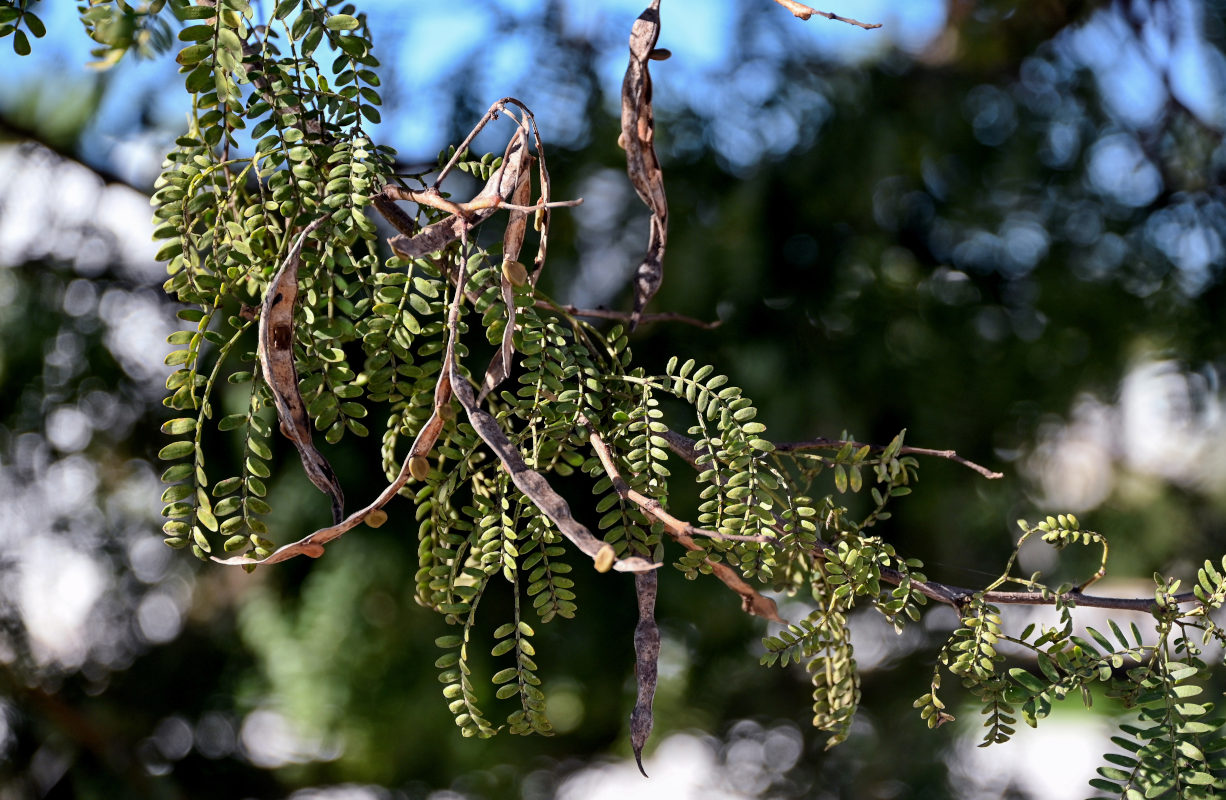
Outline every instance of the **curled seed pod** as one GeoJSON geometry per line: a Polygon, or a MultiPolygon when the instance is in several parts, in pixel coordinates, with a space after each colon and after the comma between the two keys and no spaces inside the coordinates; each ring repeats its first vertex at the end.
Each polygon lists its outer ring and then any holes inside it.
{"type": "Polygon", "coordinates": [[[423,456],[418,455],[411,458],[409,464],[409,470],[412,477],[419,481],[425,480],[429,473],[429,461],[423,456]]]}
{"type": "Polygon", "coordinates": [[[526,268],[521,262],[512,260],[507,260],[502,262],[502,272],[503,276],[508,282],[517,287],[523,286],[527,281],[528,277],[526,268]]]}
{"type": "Polygon", "coordinates": [[[615,552],[613,547],[606,543],[598,552],[594,558],[594,566],[597,572],[604,573],[610,570],[615,560],[615,552]]]}
{"type": "Polygon", "coordinates": [[[388,516],[386,512],[381,509],[375,509],[366,516],[365,521],[366,525],[372,528],[380,528],[387,520],[388,516]]]}

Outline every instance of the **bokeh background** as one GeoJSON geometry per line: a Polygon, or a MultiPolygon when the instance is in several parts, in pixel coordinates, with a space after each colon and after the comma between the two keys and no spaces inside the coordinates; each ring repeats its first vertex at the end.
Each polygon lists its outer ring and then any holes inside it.
{"type": "MultiPolygon", "coordinates": [[[[718,330],[647,325],[632,342],[643,364],[658,370],[669,353],[716,364],[753,397],[776,440],[851,434],[884,444],[904,427],[910,444],[950,449],[1008,474],[990,482],[950,462],[924,461],[919,485],[880,532],[940,581],[981,586],[1002,568],[1022,516],[1071,510],[1112,541],[1112,592],[1143,595],[1153,570],[1190,578],[1201,560],[1226,553],[1226,398],[1223,393],[1226,238],[1226,4],[1220,0],[904,0],[840,0],[828,10],[885,25],[873,32],[815,18],[803,23],[769,0],[663,0],[661,43],[674,57],[653,65],[660,155],[672,212],[666,279],[653,307],[724,322],[718,330]]],[[[958,722],[929,732],[910,703],[927,689],[934,652],[955,621],[939,608],[898,638],[871,615],[853,618],[865,700],[849,741],[828,753],[812,728],[804,670],[757,667],[764,625],[743,615],[722,585],[664,575],[658,615],[665,635],[648,782],[627,763],[633,614],[629,582],[576,570],[579,618],[538,627],[538,649],[558,737],[462,740],[449,717],[432,664],[443,622],[411,602],[416,541],[412,507],[399,500],[384,528],[351,533],[316,563],[302,559],[251,574],[204,565],[161,544],[156,455],[174,307],[161,293],[147,198],[163,154],[185,122],[186,104],[171,53],[95,72],[73,2],[31,2],[50,30],[24,59],[0,47],[0,798],[602,798],[607,797],[1080,798],[1120,707],[1069,705],[1012,744],[979,751],[975,708],[958,708],[958,722]]],[[[625,178],[616,113],[629,29],[642,0],[503,0],[438,3],[365,0],[384,77],[382,138],[406,164],[430,163],[501,95],[517,95],[537,112],[558,197],[584,196],[583,207],[555,216],[547,290],[569,303],[627,307],[627,279],[646,242],[646,212],[625,178]]],[[[322,524],[328,511],[280,440],[271,530],[286,542],[322,524]]],[[[1059,579],[1085,577],[1090,560],[1025,550],[1021,566],[1059,579]]],[[[344,475],[370,475],[378,443],[349,440],[330,457],[344,475]]],[[[783,604],[785,617],[804,616],[801,598],[783,604]]]]}

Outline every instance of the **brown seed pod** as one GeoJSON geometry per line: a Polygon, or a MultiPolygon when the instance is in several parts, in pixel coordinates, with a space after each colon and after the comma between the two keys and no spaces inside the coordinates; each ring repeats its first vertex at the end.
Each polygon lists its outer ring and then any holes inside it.
{"type": "Polygon", "coordinates": [[[528,279],[527,271],[525,267],[520,261],[508,260],[502,263],[502,272],[503,276],[508,282],[517,287],[525,285],[528,279]]]}
{"type": "Polygon", "coordinates": [[[411,458],[409,462],[409,470],[412,477],[419,481],[424,481],[429,474],[430,468],[428,460],[423,456],[418,455],[411,458]]]}
{"type": "Polygon", "coordinates": [[[659,61],[664,61],[671,57],[671,51],[665,48],[658,48],[651,50],[648,56],[649,59],[659,61]]]}
{"type": "Polygon", "coordinates": [[[597,572],[604,573],[610,570],[615,560],[615,552],[613,547],[606,543],[598,552],[594,559],[594,566],[597,572]]]}

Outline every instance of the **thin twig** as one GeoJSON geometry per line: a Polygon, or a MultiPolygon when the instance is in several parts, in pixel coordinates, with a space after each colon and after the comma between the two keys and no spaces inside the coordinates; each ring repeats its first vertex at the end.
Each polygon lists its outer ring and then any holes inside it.
{"type": "Polygon", "coordinates": [[[865,23],[830,12],[820,11],[793,0],[774,0],[779,4],[789,10],[794,16],[803,20],[808,20],[814,15],[820,16],[830,20],[843,22],[868,30],[882,27],[882,23],[865,23]]]}
{"type": "Polygon", "coordinates": [[[409,201],[460,217],[469,218],[475,211],[499,208],[524,212],[533,212],[547,208],[566,207],[576,207],[583,204],[582,198],[527,205],[518,204],[505,200],[497,194],[479,196],[466,203],[457,203],[442,196],[435,188],[419,191],[389,185],[383,194],[395,200],[409,201]]]}
{"type": "MultiPolygon", "coordinates": [[[[899,454],[919,455],[946,459],[967,467],[990,479],[999,479],[1004,477],[1003,473],[994,471],[962,457],[952,450],[940,450],[908,446],[904,446],[899,449],[899,454]]],[[[849,444],[856,449],[866,446],[860,442],[830,439],[822,437],[807,441],[775,443],[775,452],[793,452],[816,449],[839,449],[849,444]]],[[[867,445],[874,450],[885,450],[886,446],[876,445],[867,445]]]]}
{"type": "MultiPolygon", "coordinates": [[[[943,458],[965,466],[990,479],[997,479],[1005,477],[1003,473],[993,471],[960,456],[954,450],[939,450],[907,446],[902,446],[898,453],[943,458]]],[[[848,444],[856,448],[867,446],[860,442],[831,439],[820,437],[813,440],[798,442],[786,442],[774,443],[775,452],[794,452],[815,449],[839,449],[848,444]]],[[[661,435],[668,441],[670,448],[697,469],[696,459],[698,455],[695,440],[672,431],[668,431],[661,435]]],[[[886,446],[876,445],[868,445],[871,449],[880,451],[885,450],[886,446]]]]}
{"type": "Polygon", "coordinates": [[[440,414],[437,398],[440,391],[449,398],[450,391],[443,383],[450,377],[441,373],[436,391],[436,406],[431,416],[420,431],[404,460],[399,474],[370,505],[352,514],[340,523],[318,530],[295,542],[280,547],[264,560],[258,560],[245,556],[240,556],[223,559],[212,557],[213,562],[225,565],[246,566],[278,563],[300,555],[317,558],[323,555],[325,545],[361,524],[374,512],[387,504],[408,481],[411,476],[410,465],[414,457],[426,455],[433,447],[446,422],[440,414]]]}
{"type": "MultiPolygon", "coordinates": [[[[728,534],[696,527],[671,515],[657,500],[645,496],[635,490],[623,479],[615,465],[608,447],[601,437],[593,430],[589,435],[590,442],[615,490],[623,500],[628,500],[663,524],[671,535],[698,536],[721,540],[762,543],[769,541],[768,537],[760,535],[748,535],[728,534]]],[[[581,416],[580,423],[588,426],[588,421],[581,416]]]]}
{"type": "MultiPolygon", "coordinates": [[[[981,593],[984,601],[1006,605],[1054,605],[1059,598],[1079,606],[1149,612],[1156,602],[1149,598],[1124,598],[1087,595],[1079,589],[1060,595],[1020,591],[991,591],[981,593]]],[[[931,581],[921,581],[909,576],[910,585],[926,597],[957,609],[980,590],[931,581]]],[[[701,469],[697,461],[700,455],[693,440],[672,431],[666,431],[661,434],[673,451],[696,469],[701,469]]],[[[880,573],[882,580],[897,585],[903,581],[905,574],[892,568],[882,567],[880,573]]],[[[1194,593],[1186,592],[1172,597],[1175,603],[1180,604],[1197,601],[1194,593]]],[[[821,551],[814,551],[814,558],[825,558],[821,551]]],[[[782,524],[771,526],[782,535],[782,524]]],[[[951,451],[930,451],[937,454],[951,451]]]]}
{"type": "MultiPolygon", "coordinates": [[[[741,597],[743,612],[783,624],[787,622],[779,616],[777,606],[774,600],[762,595],[733,569],[722,562],[717,562],[704,558],[704,563],[710,568],[713,575],[741,597]]],[[[674,534],[673,538],[686,549],[695,552],[706,551],[690,537],[683,534],[674,534]]]]}
{"type": "MultiPolygon", "coordinates": [[[[574,316],[624,321],[629,321],[634,317],[632,313],[606,309],[583,309],[570,304],[562,305],[543,299],[536,301],[536,307],[549,308],[574,316]]],[[[705,329],[714,329],[723,324],[721,320],[708,322],[674,312],[660,312],[658,313],[644,313],[638,316],[640,324],[655,322],[675,322],[705,329]]]]}
{"type": "MultiPolygon", "coordinates": [[[[784,624],[787,622],[779,616],[775,601],[762,595],[750,585],[733,569],[721,562],[705,559],[704,562],[718,579],[742,598],[742,610],[747,613],[784,624]]],[[[697,453],[692,441],[666,430],[662,435],[668,442],[671,449],[696,468],[697,453]]],[[[693,552],[706,551],[684,532],[673,532],[670,528],[669,533],[684,548],[693,552]]]]}
{"type": "MultiPolygon", "coordinates": [[[[1061,595],[1019,591],[991,591],[981,593],[983,601],[997,604],[1038,605],[1054,605],[1059,599],[1077,606],[1146,612],[1151,612],[1156,603],[1153,598],[1125,598],[1088,595],[1075,590],[1061,595]]],[[[931,581],[920,581],[910,578],[910,585],[926,597],[950,605],[956,609],[976,594],[978,590],[931,581]]],[[[881,568],[881,579],[896,586],[903,581],[903,573],[889,568],[881,568]]],[[[1191,591],[1172,596],[1176,604],[1193,602],[1197,599],[1191,591]]]]}
{"type": "MultiPolygon", "coordinates": [[[[524,205],[501,201],[497,198],[493,198],[488,204],[498,208],[526,212],[534,212],[546,209],[565,207],[576,207],[583,204],[583,198],[578,198],[571,200],[550,201],[529,205],[524,205]]],[[[467,204],[472,208],[482,208],[479,203],[467,204]]]]}
{"type": "Polygon", "coordinates": [[[437,190],[476,136],[490,122],[497,119],[499,113],[504,110],[508,98],[504,98],[493,104],[456,149],[447,163],[440,171],[432,185],[432,189],[437,190]]]}
{"type": "Polygon", "coordinates": [[[413,190],[389,184],[383,189],[383,194],[394,200],[403,201],[410,201],[422,206],[427,206],[457,217],[468,217],[471,213],[470,209],[464,208],[465,204],[459,204],[444,197],[436,188],[432,187],[422,191],[413,190]]]}

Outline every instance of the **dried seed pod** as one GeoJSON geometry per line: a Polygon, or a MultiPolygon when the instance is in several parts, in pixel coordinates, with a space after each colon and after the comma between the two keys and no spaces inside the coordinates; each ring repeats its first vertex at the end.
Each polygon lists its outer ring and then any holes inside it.
{"type": "Polygon", "coordinates": [[[365,519],[366,525],[372,528],[380,528],[387,520],[388,516],[386,512],[381,509],[375,509],[368,514],[365,519]]]}
{"type": "Polygon", "coordinates": [[[263,377],[277,411],[281,431],[298,449],[307,476],[316,487],[331,497],[333,524],[339,524],[344,518],[344,497],[339,482],[327,459],[313,445],[311,420],[300,393],[293,349],[295,313],[298,294],[298,279],[301,251],[307,237],[330,218],[326,216],[314,220],[299,234],[281,267],[269,282],[261,309],[257,353],[260,360],[263,377]]]}
{"type": "Polygon", "coordinates": [[[656,48],[651,50],[648,56],[649,59],[657,61],[664,61],[671,57],[671,51],[666,48],[656,48]]]}
{"type": "Polygon", "coordinates": [[[409,464],[409,471],[412,477],[419,481],[424,481],[429,474],[430,468],[428,460],[423,456],[418,455],[411,458],[409,464]]]}
{"type": "Polygon", "coordinates": [[[660,33],[659,0],[653,0],[634,23],[630,38],[630,58],[622,89],[622,113],[621,118],[622,144],[627,156],[627,173],[639,196],[652,212],[647,253],[634,276],[634,306],[629,329],[634,330],[645,307],[659,289],[663,272],[663,259],[667,242],[667,224],[668,210],[661,168],[653,146],[654,132],[654,112],[652,106],[652,89],[648,63],[662,52],[656,45],[660,33]]]}
{"type": "Polygon", "coordinates": [[[606,543],[599,551],[594,559],[594,567],[597,572],[604,573],[610,570],[615,560],[615,551],[613,547],[606,543]]]}
{"type": "Polygon", "coordinates": [[[639,621],[634,632],[635,669],[638,692],[630,723],[632,749],[638,766],[643,775],[647,776],[642,763],[642,751],[653,727],[654,717],[652,707],[658,676],[658,663],[660,648],[660,631],[655,619],[655,606],[658,584],[658,572],[635,574],[635,585],[639,614],[639,621]]]}
{"type": "Polygon", "coordinates": [[[526,268],[520,261],[508,260],[502,263],[502,275],[508,282],[517,287],[523,287],[527,282],[528,276],[526,268]]]}

